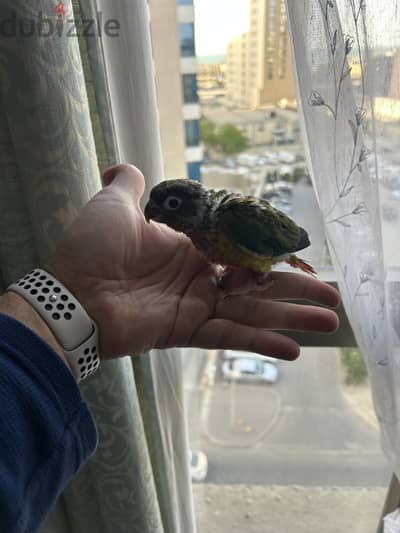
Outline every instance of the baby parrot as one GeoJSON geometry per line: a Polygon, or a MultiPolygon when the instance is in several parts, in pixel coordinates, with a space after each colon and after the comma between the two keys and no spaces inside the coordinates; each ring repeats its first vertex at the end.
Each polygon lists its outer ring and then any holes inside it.
{"type": "Polygon", "coordinates": [[[265,282],[267,274],[276,263],[284,262],[307,273],[315,274],[313,267],[293,254],[311,245],[308,234],[291,219],[264,200],[249,196],[244,196],[224,190],[205,189],[200,183],[187,179],[175,179],[161,182],[152,189],[144,214],[147,221],[152,220],[166,224],[175,230],[186,234],[192,241],[195,247],[212,263],[226,267],[226,273],[238,269],[244,269],[253,273],[256,283],[261,285],[265,282]]]}

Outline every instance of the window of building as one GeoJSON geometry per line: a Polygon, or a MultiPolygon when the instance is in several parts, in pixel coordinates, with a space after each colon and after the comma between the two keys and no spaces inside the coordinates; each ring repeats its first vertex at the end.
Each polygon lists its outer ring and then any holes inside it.
{"type": "Polygon", "coordinates": [[[201,162],[189,162],[187,165],[187,172],[188,178],[197,181],[201,181],[201,162]]]}
{"type": "Polygon", "coordinates": [[[198,101],[197,82],[197,78],[196,74],[183,74],[182,76],[183,94],[185,103],[197,103],[198,101]]]}
{"type": "Polygon", "coordinates": [[[200,145],[200,135],[199,120],[185,120],[185,130],[186,146],[191,147],[200,145]]]}
{"type": "Polygon", "coordinates": [[[182,57],[190,57],[195,55],[195,46],[194,27],[194,23],[180,23],[179,26],[180,48],[182,57]]]}

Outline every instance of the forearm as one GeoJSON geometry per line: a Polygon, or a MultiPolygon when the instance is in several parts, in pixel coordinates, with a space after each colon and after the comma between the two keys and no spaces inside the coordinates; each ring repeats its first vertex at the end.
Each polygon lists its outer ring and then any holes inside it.
{"type": "Polygon", "coordinates": [[[0,297],[0,425],[2,429],[0,433],[0,519],[1,529],[10,533],[25,531],[35,531],[71,478],[95,450],[97,437],[95,425],[72,374],[66,364],[60,346],[43,320],[25,300],[17,294],[10,293],[0,297]]]}

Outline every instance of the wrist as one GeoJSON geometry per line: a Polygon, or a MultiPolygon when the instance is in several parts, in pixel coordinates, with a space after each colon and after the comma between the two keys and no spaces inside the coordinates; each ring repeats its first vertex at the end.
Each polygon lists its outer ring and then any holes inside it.
{"type": "Polygon", "coordinates": [[[29,303],[38,314],[54,336],[72,373],[78,382],[94,373],[100,365],[100,356],[98,346],[98,330],[97,325],[87,313],[83,306],[60,280],[51,275],[47,270],[36,268],[9,286],[7,290],[18,294],[29,303]]]}
{"type": "Polygon", "coordinates": [[[46,323],[28,301],[18,294],[13,292],[7,292],[0,296],[0,312],[12,317],[22,323],[45,341],[58,355],[66,365],[69,369],[70,368],[67,361],[61,346],[46,323]]]}

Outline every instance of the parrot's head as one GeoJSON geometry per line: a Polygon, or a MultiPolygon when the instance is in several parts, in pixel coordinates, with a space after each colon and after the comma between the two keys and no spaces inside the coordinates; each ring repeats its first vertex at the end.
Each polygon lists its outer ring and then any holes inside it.
{"type": "Polygon", "coordinates": [[[200,226],[208,209],[208,192],[199,183],[188,179],[177,179],[164,181],[156,185],[151,191],[149,200],[145,208],[144,213],[145,217],[148,222],[152,220],[166,224],[177,231],[185,232],[193,230],[200,226]]]}

